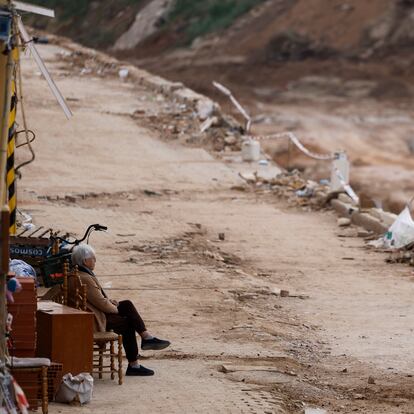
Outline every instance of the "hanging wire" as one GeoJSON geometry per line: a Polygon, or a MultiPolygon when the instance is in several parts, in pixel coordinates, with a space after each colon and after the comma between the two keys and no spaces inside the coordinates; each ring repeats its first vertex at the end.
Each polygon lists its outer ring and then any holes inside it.
{"type": "MultiPolygon", "coordinates": [[[[30,140],[30,145],[36,139],[36,135],[33,130],[21,130],[16,132],[16,134],[17,138],[19,134],[25,133],[27,132],[32,135],[32,138],[30,140]]],[[[29,144],[26,142],[21,143],[23,144],[16,145],[16,148],[19,148],[29,144]]]]}
{"type": "MultiPolygon", "coordinates": [[[[332,154],[317,154],[309,150],[304,146],[300,140],[292,131],[287,131],[282,133],[263,136],[258,136],[250,135],[250,140],[251,139],[258,141],[277,139],[284,138],[289,140],[289,157],[290,155],[290,143],[294,144],[301,152],[307,156],[316,160],[326,161],[334,159],[336,157],[332,154]]],[[[213,81],[213,85],[220,91],[229,98],[238,111],[242,114],[246,121],[246,132],[250,134],[252,120],[250,116],[244,107],[239,103],[230,90],[223,85],[217,82],[213,81]]]]}
{"type": "Polygon", "coordinates": [[[20,52],[19,57],[17,64],[18,82],[18,87],[16,86],[16,90],[18,93],[18,100],[20,103],[21,110],[23,122],[23,127],[24,127],[23,131],[18,132],[17,134],[24,132],[26,140],[26,142],[16,147],[18,148],[22,146],[27,145],[31,153],[31,159],[22,163],[16,167],[15,171],[16,175],[19,174],[19,170],[23,167],[28,165],[35,160],[35,153],[33,149],[31,143],[35,140],[35,135],[33,131],[29,130],[27,126],[27,122],[25,113],[23,93],[23,85],[22,78],[21,65],[20,52]],[[31,140],[29,136],[30,132],[33,135],[31,140]]]}

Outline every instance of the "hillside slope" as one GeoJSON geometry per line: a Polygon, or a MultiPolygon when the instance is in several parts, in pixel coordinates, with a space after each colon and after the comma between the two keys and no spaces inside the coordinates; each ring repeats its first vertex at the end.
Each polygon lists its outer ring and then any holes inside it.
{"type": "Polygon", "coordinates": [[[110,48],[116,44],[121,49],[126,49],[137,46],[141,39],[153,34],[169,37],[173,34],[173,42],[168,44],[173,47],[190,44],[197,37],[229,27],[238,18],[265,0],[120,0],[116,2],[108,0],[97,1],[91,0],[32,0],[37,4],[55,9],[57,13],[56,22],[41,18],[32,18],[30,22],[35,27],[49,30],[62,35],[68,36],[89,46],[103,48],[110,48]]]}
{"type": "Polygon", "coordinates": [[[105,0],[99,2],[90,0],[33,0],[34,3],[55,8],[57,12],[57,20],[52,22],[37,18],[31,21],[37,28],[47,28],[73,38],[91,46],[109,48],[132,27],[140,12],[152,3],[153,15],[158,15],[159,19],[155,25],[156,30],[149,31],[155,43],[167,44],[169,49],[188,44],[197,37],[220,32],[219,44],[230,53],[254,54],[258,51],[264,51],[269,59],[293,59],[323,55],[340,54],[347,57],[354,57],[367,50],[369,55],[377,51],[395,51],[411,47],[414,42],[413,15],[414,11],[414,2],[410,0],[372,0],[368,2],[362,2],[358,0],[293,0],[234,0],[120,0],[116,2],[105,0]],[[240,16],[244,16],[244,24],[236,23],[236,30],[223,31],[233,24],[240,16]]]}
{"type": "MultiPolygon", "coordinates": [[[[212,81],[217,80],[231,88],[255,118],[254,131],[261,134],[293,130],[313,149],[320,152],[346,150],[352,161],[352,184],[377,202],[397,212],[414,193],[414,112],[414,76],[411,69],[414,64],[414,0],[280,0],[175,0],[165,9],[168,0],[121,0],[115,4],[107,0],[95,1],[78,0],[66,8],[67,0],[38,0],[39,4],[57,4],[58,19],[50,27],[36,19],[36,26],[56,31],[93,46],[109,50],[119,57],[174,81],[178,81],[221,102],[226,110],[238,115],[223,96],[212,87],[212,81]],[[139,32],[139,43],[133,32],[134,22],[150,22],[147,30],[139,32]],[[130,45],[114,48],[128,33],[132,33],[130,45]],[[76,15],[75,3],[82,3],[82,15],[76,15]],[[245,5],[235,8],[236,3],[245,5]]],[[[313,179],[329,177],[329,166],[316,163],[290,151],[285,141],[266,145],[269,153],[283,166],[305,170],[313,179]]]]}

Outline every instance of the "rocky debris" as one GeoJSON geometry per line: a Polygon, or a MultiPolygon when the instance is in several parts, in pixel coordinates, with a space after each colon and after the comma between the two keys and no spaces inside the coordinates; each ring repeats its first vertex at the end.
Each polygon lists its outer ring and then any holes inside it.
{"type": "Polygon", "coordinates": [[[177,140],[184,145],[203,147],[215,152],[232,152],[241,150],[242,140],[242,134],[239,126],[230,118],[224,117],[219,114],[216,107],[208,100],[199,101],[196,107],[182,103],[177,100],[167,100],[160,111],[153,115],[148,114],[137,111],[131,116],[142,125],[146,125],[159,131],[161,137],[167,141],[173,140],[177,140]]]}
{"type": "Polygon", "coordinates": [[[200,120],[203,121],[208,120],[206,119],[211,118],[216,108],[216,106],[213,101],[210,101],[212,100],[205,98],[207,99],[202,100],[198,100],[196,106],[197,115],[200,120]]]}
{"type": "Polygon", "coordinates": [[[351,225],[351,220],[348,218],[339,218],[337,221],[339,227],[346,227],[351,225]]]}
{"type": "MultiPolygon", "coordinates": [[[[372,240],[377,235],[384,235],[395,221],[397,217],[395,214],[388,212],[376,207],[362,209],[360,206],[355,205],[355,201],[345,193],[337,192],[331,193],[327,181],[322,179],[319,184],[310,180],[306,180],[299,171],[295,170],[290,172],[284,172],[270,179],[262,176],[258,172],[252,173],[242,173],[240,176],[251,190],[273,194],[287,199],[289,204],[318,210],[323,208],[327,208],[329,204],[336,210],[340,217],[337,222],[339,227],[348,227],[352,224],[362,227],[364,231],[355,234],[350,237],[364,237],[367,241],[372,240]]],[[[414,257],[394,253],[393,257],[389,259],[389,263],[404,260],[414,264],[414,257]]]]}
{"type": "Polygon", "coordinates": [[[178,140],[183,144],[188,144],[192,146],[203,146],[216,152],[233,151],[241,151],[241,146],[243,129],[231,116],[222,114],[220,106],[209,98],[185,87],[181,82],[172,82],[149,73],[132,65],[125,64],[105,54],[79,45],[55,36],[51,36],[54,43],[66,48],[60,55],[66,66],[72,68],[71,73],[78,73],[83,76],[108,76],[119,77],[119,70],[128,71],[128,76],[125,81],[141,85],[153,92],[162,109],[153,115],[138,108],[131,116],[142,124],[147,124],[161,132],[161,136],[167,140],[178,140]]]}
{"type": "Polygon", "coordinates": [[[81,50],[65,51],[59,52],[60,59],[64,64],[65,70],[70,70],[70,72],[63,72],[58,76],[69,76],[69,73],[77,73],[81,76],[119,76],[119,72],[121,69],[119,62],[112,60],[103,60],[99,58],[99,54],[94,51],[90,51],[86,52],[81,50]]]}
{"type": "Polygon", "coordinates": [[[292,205],[307,207],[309,206],[315,209],[320,209],[325,207],[326,203],[326,199],[328,192],[328,187],[325,183],[319,184],[313,181],[305,179],[297,169],[290,172],[283,172],[271,178],[262,174],[260,170],[253,173],[242,173],[238,175],[249,185],[252,190],[256,191],[269,193],[286,199],[292,205]]]}
{"type": "Polygon", "coordinates": [[[206,263],[206,261],[219,268],[229,266],[237,266],[241,264],[241,259],[233,254],[223,251],[205,238],[205,232],[201,229],[198,231],[184,233],[181,237],[161,241],[149,242],[139,245],[133,245],[130,250],[152,256],[157,259],[164,259],[174,257],[179,257],[183,259],[189,260],[193,263],[206,263]]]}
{"type": "Polygon", "coordinates": [[[414,266],[414,244],[410,244],[410,245],[404,247],[390,252],[388,257],[384,260],[388,263],[400,263],[409,264],[410,266],[414,266]]]}

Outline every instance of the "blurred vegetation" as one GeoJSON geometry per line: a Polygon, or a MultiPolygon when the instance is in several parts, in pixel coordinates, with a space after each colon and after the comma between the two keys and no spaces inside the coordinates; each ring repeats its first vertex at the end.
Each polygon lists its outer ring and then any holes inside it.
{"type": "Polygon", "coordinates": [[[38,16],[28,15],[25,18],[28,24],[36,28],[46,30],[70,37],[79,42],[91,47],[100,48],[105,48],[111,46],[119,36],[123,34],[134,21],[136,13],[146,0],[34,0],[27,0],[31,3],[54,9],[56,13],[56,19],[43,18],[38,16]]]}
{"type": "Polygon", "coordinates": [[[78,16],[82,16],[86,14],[88,10],[91,1],[87,0],[31,0],[31,3],[50,8],[55,9],[58,13],[59,19],[66,19],[70,18],[75,15],[78,16]]]}
{"type": "Polygon", "coordinates": [[[179,22],[183,23],[183,28],[186,35],[186,41],[190,42],[196,38],[215,31],[227,28],[238,18],[250,10],[255,6],[263,2],[265,0],[176,0],[169,16],[170,22],[179,22]]]}
{"type": "MultiPolygon", "coordinates": [[[[134,20],[137,12],[148,0],[27,0],[34,4],[55,9],[57,18],[53,20],[31,15],[26,16],[28,24],[40,29],[48,30],[70,37],[88,46],[103,48],[110,47],[121,34],[127,31],[134,20]]],[[[175,38],[178,43],[189,44],[197,37],[229,27],[238,18],[265,0],[175,0],[172,9],[162,22],[162,27],[167,33],[172,31],[179,35],[175,38]]]]}

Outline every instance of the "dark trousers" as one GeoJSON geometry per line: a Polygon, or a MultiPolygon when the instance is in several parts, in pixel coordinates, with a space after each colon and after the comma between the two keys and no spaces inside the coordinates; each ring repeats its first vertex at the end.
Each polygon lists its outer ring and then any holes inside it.
{"type": "Polygon", "coordinates": [[[132,362],[138,359],[138,347],[136,337],[136,333],[140,334],[146,330],[145,324],[132,302],[128,300],[119,302],[118,307],[118,314],[106,314],[107,324],[107,330],[112,330],[116,333],[122,335],[123,339],[123,344],[128,361],[132,362]]]}

